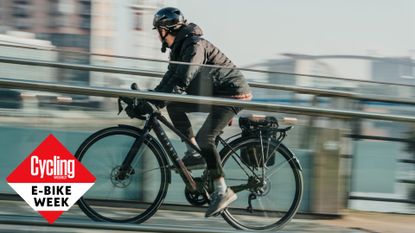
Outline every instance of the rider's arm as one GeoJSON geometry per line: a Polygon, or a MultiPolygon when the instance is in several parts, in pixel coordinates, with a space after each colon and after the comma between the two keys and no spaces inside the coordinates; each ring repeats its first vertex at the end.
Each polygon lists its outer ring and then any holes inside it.
{"type": "MultiPolygon", "coordinates": [[[[194,66],[173,64],[169,64],[168,70],[163,77],[161,82],[155,89],[155,91],[169,93],[178,93],[180,94],[185,91],[187,87],[196,75],[201,66],[194,66]]],[[[204,60],[204,51],[201,45],[197,43],[192,43],[186,47],[182,55],[182,61],[197,64],[203,64],[204,60]]],[[[165,101],[150,101],[160,107],[165,107],[165,101]]]]}
{"type": "MultiPolygon", "coordinates": [[[[176,92],[180,93],[185,92],[191,81],[195,78],[201,66],[195,65],[178,65],[174,75],[175,77],[175,85],[173,88],[176,92]]],[[[197,42],[193,42],[185,48],[182,57],[182,61],[193,64],[203,64],[205,60],[205,52],[203,46],[197,42]]]]}
{"type": "MultiPolygon", "coordinates": [[[[185,91],[187,87],[196,75],[201,66],[186,65],[176,64],[170,64],[167,71],[159,85],[154,90],[157,91],[171,93],[181,93],[185,91]]],[[[195,42],[187,46],[184,50],[181,57],[181,61],[196,64],[203,64],[205,57],[203,48],[200,44],[195,42]]]]}
{"type": "Polygon", "coordinates": [[[174,83],[174,79],[173,75],[174,75],[176,69],[176,65],[174,64],[169,64],[168,66],[168,70],[164,75],[161,81],[154,90],[159,92],[163,92],[170,93],[173,91],[174,83]]]}

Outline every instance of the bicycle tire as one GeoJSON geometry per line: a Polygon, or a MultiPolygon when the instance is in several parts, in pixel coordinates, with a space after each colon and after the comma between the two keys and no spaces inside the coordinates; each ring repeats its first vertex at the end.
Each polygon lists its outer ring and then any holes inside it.
{"type": "Polygon", "coordinates": [[[81,145],[74,156],[95,175],[97,179],[94,185],[78,202],[80,208],[91,220],[120,223],[141,223],[147,220],[155,213],[162,203],[166,195],[170,181],[170,172],[165,154],[162,148],[156,140],[150,135],[148,135],[136,156],[135,162],[138,162],[133,168],[134,174],[130,174],[128,178],[121,181],[115,179],[116,168],[121,164],[124,159],[121,155],[125,155],[133,141],[142,135],[142,131],[137,128],[129,126],[117,126],[103,129],[89,136],[81,145]],[[156,180],[161,184],[151,185],[148,179],[156,180]],[[152,192],[154,195],[154,200],[147,200],[152,192]],[[150,169],[144,169],[150,165],[154,165],[154,170],[150,169]],[[101,166],[107,166],[111,171],[105,168],[101,168],[101,166]],[[125,188],[131,186],[131,191],[125,188]],[[146,173],[152,171],[156,171],[151,174],[146,173]],[[105,149],[100,147],[108,145],[105,149]],[[145,157],[140,154],[142,151],[145,157]],[[129,178],[129,184],[126,183],[129,178]],[[138,187],[141,182],[142,186],[138,187]],[[134,181],[139,184],[132,183],[134,181]]]}
{"type": "MultiPolygon", "coordinates": [[[[268,171],[276,172],[268,177],[265,173],[267,183],[262,187],[263,193],[251,200],[253,209],[249,209],[249,196],[245,197],[252,191],[248,190],[237,192],[238,199],[229,205],[222,214],[223,218],[236,229],[245,230],[264,231],[281,229],[285,225],[294,217],[299,207],[303,192],[303,181],[301,169],[293,153],[284,145],[280,144],[275,153],[275,162],[277,170],[273,171],[274,167],[268,167],[268,171]],[[284,176],[282,180],[281,177],[273,177],[275,173],[284,176]],[[284,193],[292,196],[291,198],[283,195],[284,193]],[[285,177],[291,173],[292,177],[285,177]],[[287,199],[288,205],[283,203],[287,199]],[[272,198],[272,201],[267,200],[272,198]]],[[[221,151],[222,162],[226,177],[225,177],[228,187],[235,187],[238,185],[246,183],[246,181],[241,182],[243,175],[249,176],[238,171],[238,168],[242,172],[242,168],[237,166],[243,166],[247,169],[249,166],[241,160],[240,152],[250,146],[264,145],[264,141],[272,147],[268,151],[277,147],[278,143],[274,140],[266,138],[261,139],[257,137],[246,138],[242,137],[231,142],[230,145],[233,149],[233,151],[228,147],[224,147],[221,151]],[[238,159],[241,165],[237,165],[238,159]]],[[[256,171],[262,172],[261,168],[253,168],[253,170],[247,173],[252,175],[256,171]]]]}

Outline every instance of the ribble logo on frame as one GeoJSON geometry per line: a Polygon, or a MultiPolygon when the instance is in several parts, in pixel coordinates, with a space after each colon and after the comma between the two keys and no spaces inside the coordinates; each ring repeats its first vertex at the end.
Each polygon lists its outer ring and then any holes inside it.
{"type": "Polygon", "coordinates": [[[51,134],[7,177],[7,182],[34,210],[39,212],[51,225],[65,211],[69,210],[83,194],[91,188],[95,181],[95,177],[51,134]]]}

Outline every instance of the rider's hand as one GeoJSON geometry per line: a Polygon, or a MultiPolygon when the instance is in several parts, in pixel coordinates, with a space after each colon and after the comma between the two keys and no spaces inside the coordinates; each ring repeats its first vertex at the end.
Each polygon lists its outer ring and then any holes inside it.
{"type": "MultiPolygon", "coordinates": [[[[162,100],[149,100],[150,103],[154,105],[159,109],[163,108],[165,107],[167,102],[162,100]]],[[[154,90],[147,90],[151,92],[157,92],[154,90]]]]}
{"type": "Polygon", "coordinates": [[[149,102],[145,100],[134,98],[128,98],[130,99],[128,105],[125,109],[125,110],[127,114],[130,118],[135,118],[133,117],[140,118],[137,116],[141,116],[152,113],[154,112],[155,108],[153,108],[149,102]]]}

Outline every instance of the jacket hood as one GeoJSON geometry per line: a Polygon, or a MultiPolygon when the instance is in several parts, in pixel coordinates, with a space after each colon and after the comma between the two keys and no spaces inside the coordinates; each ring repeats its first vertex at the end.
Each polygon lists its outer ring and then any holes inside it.
{"type": "Polygon", "coordinates": [[[179,32],[177,34],[175,39],[175,43],[179,42],[183,40],[188,37],[193,36],[202,36],[203,34],[203,32],[201,28],[197,25],[193,23],[189,23],[181,28],[179,32]]]}

